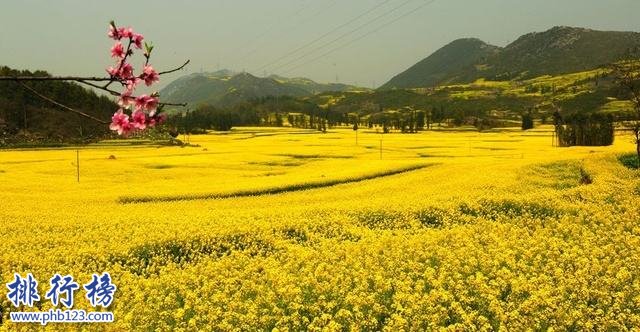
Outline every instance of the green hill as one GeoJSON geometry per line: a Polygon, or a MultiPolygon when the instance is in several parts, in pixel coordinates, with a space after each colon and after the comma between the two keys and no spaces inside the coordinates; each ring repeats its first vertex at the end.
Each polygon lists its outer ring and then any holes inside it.
{"type": "Polygon", "coordinates": [[[327,91],[351,91],[358,90],[358,88],[343,84],[321,84],[305,78],[287,78],[273,75],[266,78],[257,77],[247,73],[237,73],[227,70],[210,73],[200,73],[184,76],[172,82],[160,92],[164,99],[170,102],[185,102],[196,105],[207,104],[222,107],[229,107],[250,100],[272,96],[304,97],[327,91]]]}
{"type": "Polygon", "coordinates": [[[618,119],[628,119],[632,114],[632,105],[627,101],[618,99],[620,94],[610,75],[610,70],[604,67],[588,71],[557,75],[546,75],[524,80],[493,81],[480,79],[470,83],[444,85],[432,88],[378,90],[370,92],[356,93],[352,92],[332,93],[324,93],[308,98],[311,102],[339,113],[357,113],[363,117],[393,112],[407,107],[430,112],[436,121],[451,119],[479,118],[501,120],[518,121],[523,113],[531,112],[536,120],[546,119],[550,121],[555,110],[567,115],[578,113],[610,113],[618,119]]]}
{"type": "Polygon", "coordinates": [[[621,59],[630,49],[640,45],[640,33],[632,32],[600,31],[581,28],[565,27],[555,27],[547,31],[539,33],[531,33],[521,37],[494,56],[489,58],[485,67],[487,71],[478,71],[478,77],[510,79],[526,79],[544,75],[556,75],[591,70],[614,62],[621,59]]]}
{"type": "Polygon", "coordinates": [[[281,83],[288,85],[297,87],[306,91],[312,94],[316,94],[326,92],[343,92],[366,91],[370,89],[368,89],[340,83],[319,83],[309,79],[305,78],[288,78],[276,75],[271,75],[269,77],[281,83]]]}
{"type": "Polygon", "coordinates": [[[403,88],[421,88],[456,83],[470,83],[481,78],[492,80],[523,80],[545,75],[558,75],[591,70],[616,61],[623,57],[630,49],[640,47],[640,33],[631,32],[600,31],[571,27],[555,27],[544,32],[530,33],[522,36],[512,43],[503,48],[494,47],[476,39],[466,39],[458,40],[442,48],[383,85],[380,89],[403,88]]]}
{"type": "Polygon", "coordinates": [[[478,39],[459,39],[445,46],[434,53],[393,78],[388,82],[380,87],[381,90],[396,88],[399,89],[421,87],[430,87],[447,84],[458,81],[464,81],[473,76],[474,68],[475,64],[483,62],[490,56],[499,52],[499,48],[495,46],[489,45],[478,39]]]}

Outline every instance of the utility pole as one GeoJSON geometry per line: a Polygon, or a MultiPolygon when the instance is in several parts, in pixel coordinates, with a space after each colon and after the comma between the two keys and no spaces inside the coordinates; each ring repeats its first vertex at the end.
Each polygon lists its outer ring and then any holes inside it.
{"type": "Polygon", "coordinates": [[[80,168],[79,153],[79,149],[76,149],[76,161],[77,179],[78,184],[80,181],[80,168]]]}

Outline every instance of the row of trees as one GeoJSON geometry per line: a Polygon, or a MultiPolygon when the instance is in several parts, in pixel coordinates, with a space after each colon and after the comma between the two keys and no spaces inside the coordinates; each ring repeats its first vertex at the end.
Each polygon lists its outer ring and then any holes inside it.
{"type": "Polygon", "coordinates": [[[340,107],[320,107],[312,102],[288,97],[268,97],[226,108],[219,108],[209,105],[200,105],[196,109],[171,115],[168,121],[169,125],[180,132],[196,133],[205,130],[228,130],[235,126],[289,126],[308,129],[315,129],[323,132],[332,127],[341,126],[378,127],[387,132],[394,130],[406,133],[413,133],[420,130],[431,129],[435,123],[447,123],[447,125],[458,126],[466,124],[488,127],[495,125],[487,119],[483,119],[484,114],[470,112],[458,110],[449,110],[442,106],[424,110],[407,107],[395,110],[368,112],[344,112],[340,107]]]}
{"type": "Polygon", "coordinates": [[[563,117],[558,111],[554,115],[554,121],[557,146],[605,146],[613,144],[615,136],[614,118],[611,114],[593,113],[577,113],[563,117]]]}

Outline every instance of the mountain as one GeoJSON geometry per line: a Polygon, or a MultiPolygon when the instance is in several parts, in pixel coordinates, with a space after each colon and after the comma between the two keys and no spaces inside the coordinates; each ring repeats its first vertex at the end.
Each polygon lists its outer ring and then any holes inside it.
{"type": "Polygon", "coordinates": [[[448,84],[454,81],[464,80],[469,77],[469,71],[473,72],[473,66],[478,63],[484,62],[488,57],[497,53],[501,50],[498,47],[487,44],[479,39],[471,38],[459,39],[443,47],[434,53],[393,78],[388,82],[380,87],[381,89],[425,87],[429,87],[448,84]]]}
{"type": "Polygon", "coordinates": [[[630,49],[640,46],[640,33],[633,32],[599,31],[589,29],[569,27],[555,27],[544,32],[526,34],[510,44],[494,57],[489,58],[486,64],[488,69],[484,76],[490,77],[495,76],[509,78],[530,78],[543,75],[557,75],[594,69],[621,59],[630,49]]]}
{"type": "Polygon", "coordinates": [[[380,89],[430,87],[452,83],[468,83],[480,78],[495,80],[527,79],[543,75],[557,75],[594,69],[619,60],[630,50],[640,46],[640,33],[632,32],[602,31],[571,27],[555,27],[544,32],[529,33],[520,37],[515,41],[503,48],[488,45],[478,39],[464,39],[455,41],[439,50],[389,81],[380,89]]]}
{"type": "Polygon", "coordinates": [[[262,97],[276,96],[304,97],[327,91],[355,91],[359,88],[342,84],[321,84],[305,78],[287,78],[274,75],[264,78],[257,77],[247,73],[238,73],[228,70],[222,70],[211,73],[197,73],[181,77],[167,85],[160,93],[164,100],[171,102],[185,102],[193,105],[206,104],[222,107],[233,106],[243,102],[262,97]]]}
{"type": "Polygon", "coordinates": [[[305,78],[288,78],[276,75],[271,75],[269,77],[281,83],[297,87],[309,92],[309,93],[314,94],[322,93],[327,92],[350,92],[367,90],[367,89],[350,85],[339,83],[318,83],[312,80],[305,78]]]}

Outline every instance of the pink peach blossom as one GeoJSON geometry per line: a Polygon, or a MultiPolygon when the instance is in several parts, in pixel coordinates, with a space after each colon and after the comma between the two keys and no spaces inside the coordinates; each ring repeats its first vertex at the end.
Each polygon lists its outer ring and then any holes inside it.
{"type": "Polygon", "coordinates": [[[126,79],[124,83],[125,83],[125,91],[126,91],[132,94],[136,88],[139,82],[142,81],[140,78],[134,77],[129,77],[131,78],[126,79]]]}
{"type": "Polygon", "coordinates": [[[138,97],[137,96],[135,103],[135,109],[138,111],[154,111],[158,106],[158,98],[156,97],[146,95],[142,95],[138,97]]]}
{"type": "Polygon", "coordinates": [[[133,33],[131,39],[137,49],[142,49],[142,44],[144,39],[143,35],[135,33],[133,33]]]}
{"type": "Polygon", "coordinates": [[[132,129],[131,125],[129,121],[129,116],[123,112],[123,109],[119,109],[112,117],[112,121],[109,127],[112,131],[117,131],[120,136],[127,133],[132,129]]]}
{"type": "Polygon", "coordinates": [[[130,38],[132,37],[134,33],[132,28],[130,27],[122,27],[118,29],[118,34],[123,38],[130,38]]]}
{"type": "Polygon", "coordinates": [[[119,76],[119,77],[123,79],[129,79],[133,77],[133,69],[132,65],[128,63],[123,63],[120,69],[119,76]]]}
{"type": "Polygon", "coordinates": [[[125,55],[125,51],[123,46],[121,42],[117,41],[111,49],[111,56],[115,58],[123,58],[125,55]]]}
{"type": "Polygon", "coordinates": [[[106,69],[106,70],[109,75],[113,77],[118,76],[119,74],[118,69],[112,66],[111,66],[106,69]]]}
{"type": "Polygon", "coordinates": [[[116,65],[106,68],[106,72],[110,75],[111,83],[119,83],[122,87],[119,95],[116,91],[111,91],[119,97],[117,101],[120,108],[114,113],[109,128],[124,136],[136,130],[143,130],[154,127],[166,121],[166,114],[158,113],[159,99],[157,94],[135,96],[135,91],[139,83],[144,82],[148,87],[159,81],[160,75],[149,63],[152,46],[147,46],[144,42],[144,36],[135,32],[131,27],[116,27],[115,23],[111,22],[107,35],[115,41],[111,49],[111,56],[116,59],[116,65]],[[137,49],[144,49],[145,63],[141,73],[136,76],[133,66],[126,61],[133,53],[131,46],[137,49]],[[129,44],[123,44],[122,38],[128,39],[129,44]]]}
{"type": "Polygon", "coordinates": [[[134,111],[132,114],[132,123],[133,127],[140,130],[144,130],[146,127],[146,121],[147,121],[145,113],[141,111],[134,111]]]}
{"type": "Polygon", "coordinates": [[[140,78],[144,80],[146,85],[150,86],[156,82],[159,81],[159,76],[157,72],[155,71],[151,65],[145,65],[143,69],[143,73],[140,78]]]}
{"type": "Polygon", "coordinates": [[[120,96],[118,100],[118,105],[123,108],[125,109],[130,107],[131,105],[135,105],[135,97],[132,96],[130,91],[124,91],[120,96]]]}

